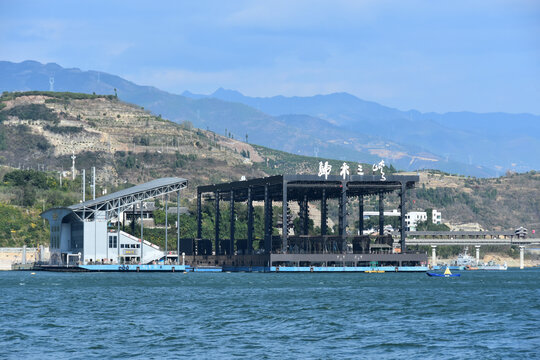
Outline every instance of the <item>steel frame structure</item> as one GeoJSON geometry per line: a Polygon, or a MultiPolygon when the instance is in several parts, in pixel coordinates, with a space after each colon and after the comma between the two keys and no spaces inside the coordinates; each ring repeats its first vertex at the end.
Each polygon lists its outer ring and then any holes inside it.
{"type": "MultiPolygon", "coordinates": [[[[302,233],[306,234],[308,219],[308,201],[321,201],[321,224],[322,236],[327,234],[327,220],[326,199],[338,199],[339,205],[339,233],[344,245],[347,237],[346,231],[347,221],[347,205],[349,197],[358,197],[360,210],[363,210],[363,196],[379,195],[379,207],[380,221],[384,225],[384,214],[383,199],[385,194],[398,191],[400,199],[400,239],[402,253],[406,252],[405,223],[405,199],[407,190],[413,188],[419,177],[415,175],[387,175],[386,179],[376,175],[352,175],[344,177],[332,175],[325,178],[314,175],[278,175],[269,177],[211,185],[199,186],[197,190],[197,238],[202,239],[202,197],[214,201],[216,217],[214,238],[216,255],[223,253],[219,248],[220,241],[219,236],[219,204],[221,200],[231,202],[231,215],[234,215],[234,202],[247,202],[248,215],[247,246],[248,254],[253,252],[253,201],[264,201],[264,249],[266,253],[272,252],[272,201],[278,201],[283,204],[282,223],[287,225],[288,201],[298,201],[301,206],[302,233]]],[[[288,231],[282,231],[280,254],[288,253],[288,231]]],[[[234,253],[234,216],[231,216],[229,254],[234,253]]],[[[358,220],[363,224],[363,216],[358,220]]],[[[383,236],[383,226],[379,233],[383,236]]]]}
{"type": "Polygon", "coordinates": [[[140,202],[149,199],[177,192],[187,187],[188,181],[182,178],[162,178],[113,193],[96,199],[67,207],[82,221],[95,218],[96,212],[105,211],[107,220],[116,217],[122,212],[140,202]]]}

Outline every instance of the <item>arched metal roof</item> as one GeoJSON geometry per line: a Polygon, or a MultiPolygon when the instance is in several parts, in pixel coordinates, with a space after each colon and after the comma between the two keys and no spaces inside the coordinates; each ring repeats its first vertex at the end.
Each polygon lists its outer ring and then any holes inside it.
{"type": "MultiPolygon", "coordinates": [[[[108,219],[115,217],[121,212],[138,202],[179,191],[187,187],[188,182],[185,178],[172,177],[167,178],[161,178],[112,193],[95,199],[72,205],[66,208],[70,210],[82,220],[94,217],[95,212],[105,212],[108,219]]],[[[48,209],[42,216],[49,211],[48,209]]]]}

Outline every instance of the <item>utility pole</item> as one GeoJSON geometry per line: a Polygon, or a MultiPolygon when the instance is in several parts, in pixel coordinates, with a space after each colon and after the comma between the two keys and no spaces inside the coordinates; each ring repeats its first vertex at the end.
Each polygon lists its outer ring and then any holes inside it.
{"type": "Polygon", "coordinates": [[[96,178],[94,177],[96,176],[95,171],[95,167],[92,167],[92,192],[93,200],[95,200],[95,186],[96,188],[95,182],[96,178]]]}
{"type": "Polygon", "coordinates": [[[84,203],[85,201],[85,169],[83,169],[82,172],[82,199],[84,203]]]}

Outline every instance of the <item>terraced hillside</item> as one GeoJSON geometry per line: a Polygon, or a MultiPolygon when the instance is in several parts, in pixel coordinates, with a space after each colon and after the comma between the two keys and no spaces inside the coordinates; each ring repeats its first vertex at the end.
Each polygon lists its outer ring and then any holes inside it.
{"type": "MultiPolygon", "coordinates": [[[[236,180],[243,176],[249,178],[284,173],[317,173],[319,159],[287,153],[244,142],[206,130],[194,128],[190,122],[177,124],[154,115],[142,108],[120,101],[114,96],[108,96],[69,93],[29,92],[25,93],[4,93],[0,98],[0,165],[7,166],[2,174],[12,168],[30,168],[57,174],[63,170],[68,179],[71,175],[71,155],[76,154],[76,169],[97,167],[99,189],[111,189],[129,183],[139,183],[163,176],[180,176],[190,179],[188,197],[193,196],[196,185],[236,180]]],[[[443,211],[443,220],[451,225],[470,223],[485,229],[510,229],[520,226],[540,229],[540,175],[534,172],[523,174],[511,174],[495,179],[479,179],[426,171],[421,173],[421,182],[411,194],[407,208],[417,210],[433,208],[443,211]]],[[[21,206],[25,189],[7,188],[0,192],[0,202],[21,206]]],[[[395,199],[388,198],[386,206],[391,208],[397,205],[395,199]]],[[[329,160],[336,170],[342,161],[329,160]]],[[[364,164],[365,173],[370,173],[370,165],[364,164]]],[[[348,162],[353,170],[358,164],[348,162]]],[[[386,168],[387,173],[394,172],[394,168],[386,168]]],[[[40,206],[49,204],[45,199],[40,206]]]]}
{"type": "Polygon", "coordinates": [[[265,175],[254,163],[264,161],[257,151],[250,145],[206,131],[194,128],[187,122],[179,125],[151,114],[139,107],[119,101],[114,97],[55,93],[48,95],[40,94],[5,94],[0,100],[2,104],[0,131],[2,142],[0,149],[0,159],[3,164],[15,167],[71,171],[71,155],[76,154],[76,167],[89,169],[92,165],[98,167],[98,181],[107,183],[140,182],[162,176],[183,176],[197,183],[219,182],[239,178],[238,174],[252,177],[265,175]]]}

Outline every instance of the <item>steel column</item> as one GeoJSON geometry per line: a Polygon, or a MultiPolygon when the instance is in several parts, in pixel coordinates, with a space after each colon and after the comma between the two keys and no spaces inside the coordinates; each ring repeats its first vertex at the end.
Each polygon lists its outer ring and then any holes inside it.
{"type": "Polygon", "coordinates": [[[379,235],[382,236],[384,235],[384,196],[382,192],[380,192],[379,195],[379,235]]]}
{"type": "Polygon", "coordinates": [[[202,195],[199,191],[197,194],[197,237],[198,239],[202,238],[202,195]]]}
{"type": "MultiPolygon", "coordinates": [[[[118,230],[117,237],[117,263],[120,264],[120,214],[118,211],[117,218],[118,221],[117,226],[117,232],[118,230]]],[[[125,219],[124,217],[124,221],[125,223],[125,219]]]]}
{"type": "Polygon", "coordinates": [[[144,228],[143,221],[143,204],[142,199],[140,203],[141,213],[140,211],[141,217],[141,239],[140,258],[140,264],[144,264],[143,257],[143,253],[144,241],[143,232],[144,228]]]}
{"type": "Polygon", "coordinates": [[[286,253],[288,249],[288,205],[287,182],[285,179],[283,182],[283,187],[282,210],[282,253],[286,253]]]}
{"type": "Polygon", "coordinates": [[[165,195],[165,264],[167,259],[168,245],[168,195],[165,195]]]}
{"type": "Polygon", "coordinates": [[[219,192],[216,191],[215,194],[215,246],[215,255],[219,255],[220,253],[219,244],[219,240],[220,220],[219,197],[219,192]]]}
{"type": "Polygon", "coordinates": [[[234,190],[231,190],[230,193],[230,236],[229,253],[230,255],[234,255],[235,230],[235,218],[234,197],[234,190]]]}
{"type": "Polygon", "coordinates": [[[321,235],[327,235],[327,204],[326,189],[322,189],[321,206],[321,235]]]}
{"type": "Polygon", "coordinates": [[[359,195],[358,199],[359,201],[359,225],[358,227],[359,231],[359,235],[362,236],[363,235],[364,223],[364,197],[363,195],[359,195]]]}
{"type": "Polygon", "coordinates": [[[253,254],[253,206],[252,202],[253,200],[252,187],[250,186],[248,187],[247,214],[247,250],[249,254],[253,254]]]}
{"type": "Polygon", "coordinates": [[[132,235],[134,235],[135,231],[135,222],[136,216],[135,218],[136,210],[136,204],[137,203],[133,202],[132,209],[132,217],[131,221],[132,235]]]}
{"type": "Polygon", "coordinates": [[[346,252],[346,239],[347,233],[346,235],[347,219],[347,181],[342,181],[341,195],[340,199],[339,208],[339,234],[342,240],[342,252],[346,252]]]}
{"type": "Polygon", "coordinates": [[[178,189],[177,194],[177,263],[180,264],[180,192],[178,189]]]}
{"type": "MultiPolygon", "coordinates": [[[[106,239],[107,237],[106,252],[106,256],[107,262],[108,262],[110,258],[109,255],[109,246],[108,241],[109,243],[109,238],[110,234],[108,234],[107,233],[106,239]]],[[[109,220],[109,204],[107,204],[106,217],[106,222],[108,228],[109,220]]],[[[69,260],[67,259],[68,264],[69,266],[69,260]]],[[[108,233],[108,231],[106,232],[108,233]]]]}
{"type": "Polygon", "coordinates": [[[309,221],[308,198],[306,193],[303,198],[302,205],[302,227],[303,235],[308,235],[309,225],[309,221]]]}
{"type": "Polygon", "coordinates": [[[400,237],[401,249],[401,253],[405,253],[407,251],[406,240],[406,225],[405,221],[406,211],[406,190],[407,190],[406,186],[407,185],[402,183],[400,197],[400,237]]]}
{"type": "Polygon", "coordinates": [[[264,225],[265,225],[264,232],[264,245],[266,254],[271,252],[271,229],[272,219],[271,210],[272,204],[269,195],[269,185],[265,183],[264,202],[264,206],[265,210],[264,213],[265,218],[264,225]]]}

